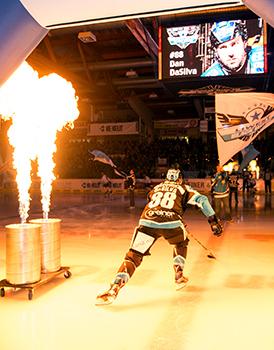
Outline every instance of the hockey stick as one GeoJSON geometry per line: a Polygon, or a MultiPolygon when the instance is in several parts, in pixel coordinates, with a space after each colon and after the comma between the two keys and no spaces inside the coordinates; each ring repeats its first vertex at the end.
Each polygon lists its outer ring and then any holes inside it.
{"type": "Polygon", "coordinates": [[[188,235],[194,239],[203,249],[207,251],[208,254],[207,255],[208,258],[213,259],[217,259],[214,253],[209,249],[202,243],[192,234],[189,232],[188,231],[188,235]]]}
{"type": "MultiPolygon", "coordinates": [[[[207,257],[211,259],[217,259],[214,253],[203,244],[192,234],[187,230],[187,235],[193,238],[202,248],[208,252],[207,257]]],[[[183,220],[181,216],[179,215],[180,218],[183,224],[183,220]]]]}

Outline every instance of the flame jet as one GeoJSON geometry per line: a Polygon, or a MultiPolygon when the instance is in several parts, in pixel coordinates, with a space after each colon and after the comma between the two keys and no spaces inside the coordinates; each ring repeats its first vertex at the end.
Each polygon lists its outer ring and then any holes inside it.
{"type": "Polygon", "coordinates": [[[55,178],[54,173],[54,165],[53,156],[56,151],[56,142],[57,132],[68,124],[73,128],[73,122],[79,115],[79,111],[77,105],[77,98],[71,83],[56,74],[52,74],[39,78],[38,73],[31,68],[25,61],[12,75],[0,89],[0,113],[5,120],[12,119],[12,124],[8,131],[9,142],[14,147],[13,158],[13,165],[16,171],[16,179],[19,196],[19,214],[21,219],[21,223],[25,223],[29,215],[30,203],[31,199],[30,194],[32,161],[37,159],[38,163],[38,174],[41,179],[41,189],[43,217],[47,219],[50,208],[50,200],[52,188],[52,183],[55,178]]]}

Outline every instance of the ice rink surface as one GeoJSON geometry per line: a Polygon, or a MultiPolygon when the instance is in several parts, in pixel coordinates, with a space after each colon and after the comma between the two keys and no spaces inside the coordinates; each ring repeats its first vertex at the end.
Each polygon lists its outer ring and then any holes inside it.
{"type": "MultiPolygon", "coordinates": [[[[222,238],[214,237],[204,215],[196,209],[188,209],[184,217],[190,232],[216,255],[217,259],[208,259],[206,251],[194,239],[190,241],[185,273],[189,278],[188,286],[176,292],[173,284],[172,247],[161,238],[151,250],[151,256],[146,257],[129,282],[121,291],[113,305],[100,307],[94,305],[96,295],[107,289],[129,246],[132,233],[138,222],[140,213],[145,203],[145,195],[137,195],[135,209],[129,209],[127,196],[115,194],[111,201],[98,194],[53,194],[50,217],[61,219],[62,266],[69,266],[72,276],[68,280],[61,275],[34,290],[33,300],[28,300],[27,290],[6,288],[4,297],[0,298],[1,321],[0,332],[0,350],[7,350],[130,350],[259,350],[274,350],[274,214],[270,195],[241,196],[238,209],[233,209],[233,223],[227,223],[222,238]]],[[[0,228],[0,279],[5,279],[5,225],[19,223],[16,197],[1,193],[0,228]]],[[[29,218],[41,218],[39,199],[33,197],[29,218]]]]}

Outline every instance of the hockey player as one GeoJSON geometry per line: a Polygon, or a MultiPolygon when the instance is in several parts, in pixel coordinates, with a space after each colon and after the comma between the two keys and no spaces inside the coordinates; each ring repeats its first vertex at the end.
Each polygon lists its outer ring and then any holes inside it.
{"type": "Polygon", "coordinates": [[[199,207],[207,218],[214,235],[220,236],[222,232],[222,228],[209,202],[207,197],[194,190],[183,182],[182,174],[179,169],[169,169],[167,173],[165,181],[155,186],[150,192],[148,196],[148,202],[143,211],[139,221],[139,225],[135,230],[130,247],[123,261],[109,290],[97,296],[96,305],[104,305],[112,303],[117,296],[119,291],[128,281],[132,276],[136,268],[141,264],[143,257],[150,254],[150,249],[159,237],[164,237],[173,247],[173,265],[175,273],[175,285],[177,290],[183,288],[189,280],[183,275],[183,271],[187,254],[188,239],[186,227],[182,219],[187,204],[195,205],[199,207]]]}
{"type": "Polygon", "coordinates": [[[235,205],[237,208],[238,206],[238,190],[239,184],[238,179],[239,181],[239,176],[237,172],[234,169],[229,176],[229,203],[230,209],[232,206],[232,196],[234,193],[235,205]]]}
{"type": "Polygon", "coordinates": [[[101,180],[100,180],[104,189],[104,197],[110,199],[111,199],[112,189],[112,184],[110,178],[104,173],[102,173],[102,175],[101,180]]]}
{"type": "Polygon", "coordinates": [[[133,169],[130,170],[130,174],[131,175],[127,176],[126,180],[128,188],[129,195],[130,209],[134,209],[135,207],[135,197],[134,193],[136,184],[136,178],[135,173],[133,169]]]}
{"type": "Polygon", "coordinates": [[[250,45],[248,39],[247,28],[244,22],[237,20],[235,21],[227,21],[215,22],[211,28],[210,39],[212,47],[213,48],[216,60],[206,71],[201,74],[202,77],[231,75],[236,74],[264,73],[264,65],[263,46],[261,41],[262,37],[258,35],[254,38],[254,42],[250,45]]]}
{"type": "Polygon", "coordinates": [[[214,203],[214,208],[216,212],[216,213],[219,218],[229,222],[232,222],[231,212],[229,204],[229,195],[230,191],[229,184],[229,178],[228,174],[220,164],[218,164],[216,168],[216,173],[213,179],[213,181],[211,185],[213,191],[214,203]]]}

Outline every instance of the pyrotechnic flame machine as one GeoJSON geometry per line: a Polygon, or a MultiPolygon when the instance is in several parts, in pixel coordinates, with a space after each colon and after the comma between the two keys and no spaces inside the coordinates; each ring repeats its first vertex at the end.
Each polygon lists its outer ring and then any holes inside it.
{"type": "Polygon", "coordinates": [[[11,224],[6,226],[6,278],[9,283],[14,284],[21,284],[34,283],[40,280],[41,276],[41,245],[40,243],[41,237],[40,233],[42,225],[25,223],[21,224],[11,224]]]}
{"type": "Polygon", "coordinates": [[[61,253],[60,232],[61,220],[57,218],[52,218],[44,219],[38,218],[40,219],[33,219],[29,221],[32,224],[37,224],[41,226],[41,232],[40,230],[41,240],[41,269],[42,273],[54,272],[59,270],[61,267],[61,253]]]}

